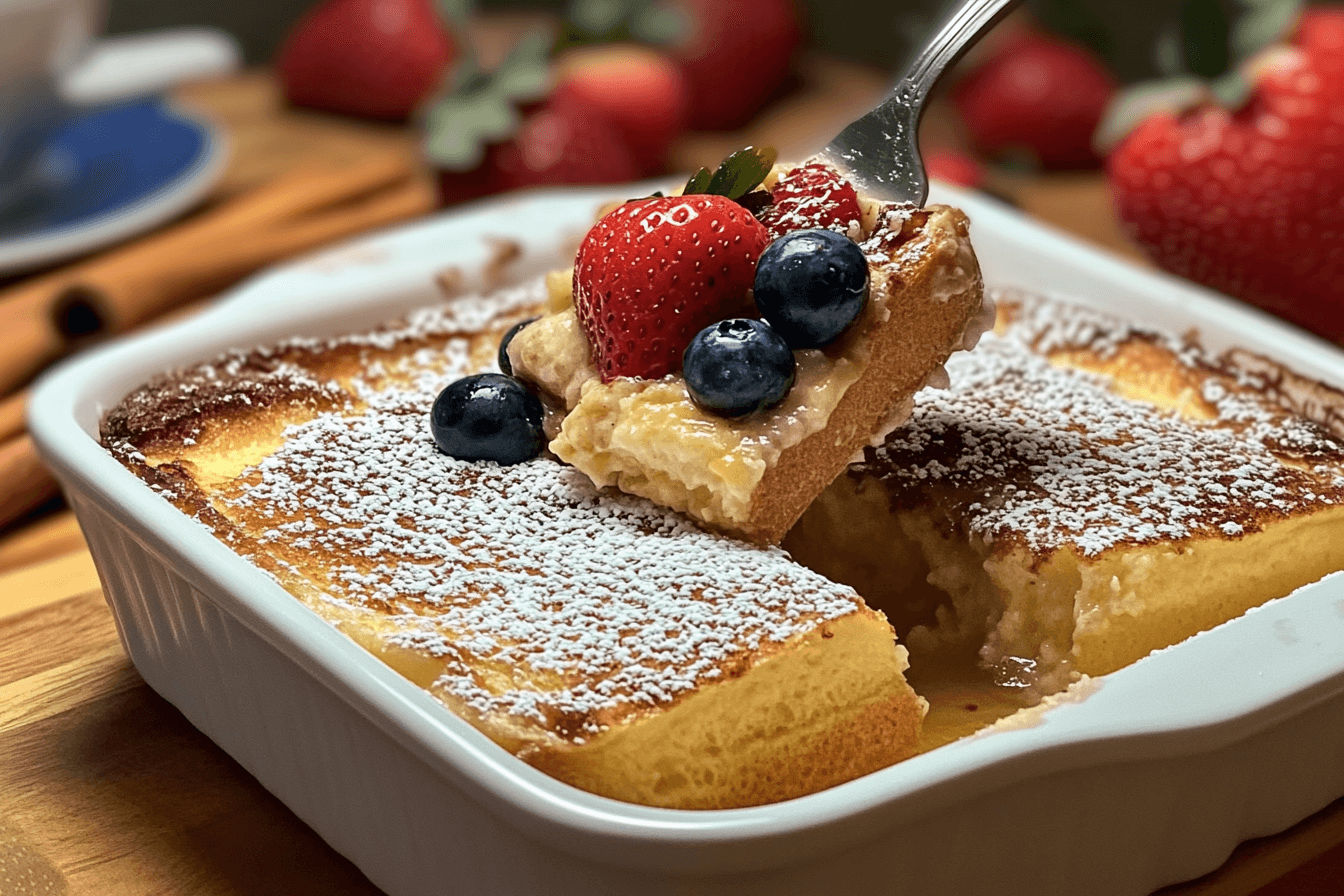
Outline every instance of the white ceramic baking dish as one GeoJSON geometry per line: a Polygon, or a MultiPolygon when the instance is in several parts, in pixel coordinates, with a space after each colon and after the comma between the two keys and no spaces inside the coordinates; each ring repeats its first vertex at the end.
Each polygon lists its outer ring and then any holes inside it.
{"type": "MultiPolygon", "coordinates": [[[[499,239],[517,240],[537,263],[584,230],[600,200],[631,193],[609,191],[552,192],[502,199],[370,238],[257,279],[199,318],[79,357],[43,380],[31,400],[31,430],[79,515],[127,651],[146,680],[389,894],[773,894],[852,893],[1138,894],[1212,870],[1244,839],[1279,831],[1344,794],[1344,578],[1336,575],[1106,677],[1090,697],[1052,709],[1035,726],[970,738],[836,788],[775,806],[693,813],[631,806],[571,789],[516,760],[327,625],[112,460],[95,441],[100,415],[150,375],[234,347],[360,328],[438,298],[432,278],[449,264],[469,273],[487,264],[499,239]]],[[[1309,376],[1344,385],[1344,354],[1242,306],[1106,256],[989,201],[940,188],[936,195],[966,208],[988,281],[1066,293],[1178,332],[1197,326],[1210,346],[1243,345],[1285,361],[1309,376]]]]}

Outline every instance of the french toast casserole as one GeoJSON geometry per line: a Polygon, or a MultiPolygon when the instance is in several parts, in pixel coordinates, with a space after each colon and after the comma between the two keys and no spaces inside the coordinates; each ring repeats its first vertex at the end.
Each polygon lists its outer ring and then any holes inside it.
{"type": "MultiPolygon", "coordinates": [[[[819,791],[945,743],[1344,567],[1344,467],[1333,393],[1259,358],[1207,355],[1199,346],[1070,304],[1010,291],[984,298],[960,213],[933,209],[874,218],[863,236],[875,292],[859,336],[820,353],[814,394],[840,383],[817,421],[803,423],[810,398],[780,404],[791,425],[701,418],[693,405],[656,393],[640,439],[572,414],[604,385],[579,360],[546,365],[568,323],[564,279],[544,278],[482,296],[461,296],[370,332],[237,351],[146,383],[103,417],[102,442],[121,463],[305,604],[517,757],[569,784],[616,799],[681,809],[757,805],[819,791]],[[520,463],[465,460],[444,454],[425,422],[446,383],[503,362],[547,391],[547,451],[520,463]],[[834,430],[847,390],[874,367],[865,340],[883,340],[887,320],[904,329],[934,319],[932,346],[884,369],[853,423],[834,430]],[[718,453],[746,443],[756,472],[694,482],[695,452],[646,450],[679,426],[718,453]],[[727,518],[734,501],[751,515],[763,482],[765,505],[776,490],[790,493],[760,526],[727,518]],[[777,481],[770,472],[808,442],[827,443],[777,481]],[[525,326],[502,359],[500,340],[538,313],[550,324],[525,326]],[[1309,390],[1312,401],[1293,401],[1285,381],[1309,390]],[[625,456],[613,467],[609,447],[624,439],[625,456]],[[975,345],[997,303],[997,324],[975,345]],[[597,465],[565,463],[584,451],[597,465]],[[736,496],[714,505],[716,488],[736,496]]],[[[645,389],[617,383],[593,402],[625,409],[645,389]]]]}

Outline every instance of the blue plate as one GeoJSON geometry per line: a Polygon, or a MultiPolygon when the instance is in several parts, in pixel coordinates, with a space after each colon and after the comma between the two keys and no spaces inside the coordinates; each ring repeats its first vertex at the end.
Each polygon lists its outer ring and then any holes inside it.
{"type": "Polygon", "coordinates": [[[0,272],[15,272],[86,253],[141,233],[179,214],[198,201],[219,179],[226,156],[222,138],[208,123],[157,97],[85,110],[59,128],[43,153],[40,184],[0,215],[0,272]]]}

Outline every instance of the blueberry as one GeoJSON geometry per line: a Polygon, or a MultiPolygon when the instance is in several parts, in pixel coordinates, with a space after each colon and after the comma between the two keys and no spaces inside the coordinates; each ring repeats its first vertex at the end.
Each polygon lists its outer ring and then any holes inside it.
{"type": "Polygon", "coordinates": [[[754,298],[761,315],[793,348],[817,348],[831,343],[858,317],[868,299],[869,281],[867,261],[858,245],[844,235],[824,228],[790,232],[771,243],[759,257],[754,284],[754,298]]]}
{"type": "Polygon", "coordinates": [[[540,400],[519,380],[501,374],[485,373],[466,377],[450,384],[436,398],[431,413],[431,430],[439,451],[462,460],[494,460],[503,466],[532,459],[540,453],[545,439],[542,426],[543,410],[540,400]]]}
{"type": "Polygon", "coordinates": [[[513,372],[510,360],[507,353],[508,346],[513,339],[523,328],[539,319],[539,317],[533,316],[516,324],[507,331],[503,337],[498,352],[498,365],[501,371],[506,375],[512,376],[513,372]]]}
{"type": "Polygon", "coordinates": [[[791,350],[782,337],[762,321],[749,319],[730,319],[707,327],[694,336],[683,355],[683,376],[692,399],[703,408],[724,417],[740,417],[776,404],[787,394],[795,379],[795,361],[791,350]]]}

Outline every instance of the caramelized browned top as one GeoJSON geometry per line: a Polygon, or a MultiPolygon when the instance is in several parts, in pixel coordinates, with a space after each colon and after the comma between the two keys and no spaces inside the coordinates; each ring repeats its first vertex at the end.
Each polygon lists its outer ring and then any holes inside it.
{"type": "MultiPolygon", "coordinates": [[[[972,353],[955,356],[948,365],[952,388],[920,393],[912,419],[850,470],[850,476],[883,481],[895,505],[939,504],[1001,550],[1020,544],[1039,554],[1066,547],[1092,557],[1114,547],[1207,537],[1234,538],[1259,529],[1269,521],[1344,500],[1344,446],[1322,426],[1285,408],[1265,370],[1251,372],[1205,354],[1200,348],[1076,306],[1001,293],[1001,326],[972,353]]],[[[1344,397],[1315,383],[1320,406],[1338,409],[1344,397]]]]}

